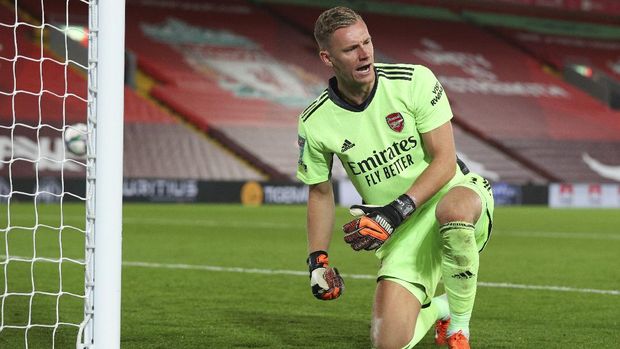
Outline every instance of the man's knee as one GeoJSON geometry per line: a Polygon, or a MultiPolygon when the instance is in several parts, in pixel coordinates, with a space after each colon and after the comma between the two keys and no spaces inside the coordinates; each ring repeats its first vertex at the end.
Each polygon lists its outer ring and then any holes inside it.
{"type": "Polygon", "coordinates": [[[395,281],[387,279],[381,279],[378,284],[376,292],[371,325],[371,340],[375,348],[382,349],[400,349],[405,347],[412,341],[415,329],[417,318],[420,312],[421,306],[417,298],[408,290],[402,285],[395,281]]]}
{"type": "Polygon", "coordinates": [[[410,331],[399,331],[396,333],[392,330],[391,331],[381,330],[381,325],[373,321],[373,324],[371,328],[371,340],[374,348],[379,349],[401,349],[406,347],[411,341],[413,337],[413,333],[410,331]]]}
{"type": "Polygon", "coordinates": [[[480,197],[471,189],[463,187],[456,187],[452,189],[441,199],[436,208],[435,214],[437,219],[440,224],[444,224],[457,221],[467,222],[473,224],[477,221],[481,213],[482,207],[482,203],[480,197]]]}

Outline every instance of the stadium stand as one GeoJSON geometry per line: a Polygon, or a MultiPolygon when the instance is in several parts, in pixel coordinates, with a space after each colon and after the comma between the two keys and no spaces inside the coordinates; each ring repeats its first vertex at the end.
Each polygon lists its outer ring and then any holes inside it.
{"type": "Polygon", "coordinates": [[[542,62],[548,64],[556,70],[561,71],[569,64],[574,63],[588,65],[620,80],[620,45],[618,41],[620,37],[620,26],[532,17],[507,15],[484,12],[464,12],[463,15],[469,20],[492,31],[516,46],[521,48],[542,62]]]}
{"type": "Polygon", "coordinates": [[[591,13],[603,15],[611,15],[620,16],[620,3],[614,0],[597,0],[575,1],[549,1],[527,0],[485,0],[482,2],[493,3],[501,3],[512,4],[522,6],[543,8],[556,10],[571,11],[576,11],[584,13],[591,13]]]}
{"type": "MultiPolygon", "coordinates": [[[[127,0],[127,47],[137,54],[138,67],[157,82],[150,92],[153,97],[273,179],[290,180],[294,178],[296,159],[296,115],[324,88],[329,72],[316,57],[316,50],[311,33],[314,21],[322,9],[318,7],[283,4],[278,1],[203,1],[127,0]]],[[[618,152],[608,152],[620,144],[618,114],[543,69],[540,59],[498,37],[497,33],[479,27],[464,15],[463,8],[451,4],[443,8],[413,6],[403,3],[400,8],[373,6],[372,12],[362,11],[371,29],[376,46],[376,60],[420,63],[431,67],[442,82],[451,100],[455,114],[455,134],[462,156],[478,163],[498,180],[519,183],[538,183],[548,181],[603,181],[609,180],[586,165],[582,153],[609,164],[620,163],[618,152]],[[568,143],[577,151],[566,152],[568,143]],[[403,32],[412,40],[403,40],[403,32]]],[[[338,168],[333,172],[337,180],[345,173],[338,168]]],[[[149,133],[132,131],[138,138],[149,133]]],[[[36,0],[23,0],[31,3],[36,11],[36,0]]],[[[166,130],[164,138],[176,132],[166,130]]],[[[45,14],[53,13],[53,6],[45,14]]]]}
{"type": "Polygon", "coordinates": [[[125,177],[136,178],[200,179],[207,180],[260,180],[265,177],[252,167],[244,163],[228,151],[199,133],[188,130],[187,126],[177,122],[167,124],[155,123],[125,123],[125,134],[125,177]]]}
{"type": "Polygon", "coordinates": [[[516,184],[526,184],[530,183],[537,184],[546,183],[546,179],[516,162],[501,152],[484,142],[474,135],[469,134],[460,127],[454,127],[453,129],[459,157],[466,163],[471,170],[479,173],[489,180],[496,182],[501,181],[516,184]]]}
{"type": "MultiPolygon", "coordinates": [[[[311,36],[306,32],[296,30],[285,18],[277,16],[276,12],[263,10],[263,6],[254,6],[245,2],[201,2],[202,8],[194,2],[184,2],[171,8],[160,3],[150,2],[148,12],[142,7],[134,9],[130,6],[129,16],[140,16],[134,23],[140,23],[128,38],[128,43],[138,54],[140,65],[163,83],[153,89],[153,96],[166,103],[200,128],[209,132],[217,131],[226,137],[225,141],[247,151],[254,162],[263,161],[290,180],[294,176],[297,153],[295,142],[296,116],[304,105],[315,96],[318,90],[302,93],[297,96],[274,94],[265,96],[261,99],[244,98],[227,91],[226,80],[232,79],[245,84],[247,89],[256,88],[255,81],[245,78],[240,74],[255,74],[261,83],[273,83],[276,73],[291,75],[277,67],[285,64],[305,76],[311,76],[311,82],[318,86],[324,85],[329,73],[316,58],[316,48],[311,36]],[[222,50],[239,61],[238,65],[230,65],[229,69],[239,69],[232,73],[224,67],[218,66],[222,50]],[[229,34],[229,46],[236,44],[241,47],[231,48],[221,44],[223,33],[229,34]],[[200,50],[205,63],[196,66],[196,52],[200,50]],[[284,99],[302,101],[297,105],[282,106],[284,99]],[[226,17],[211,10],[220,3],[219,11],[227,11],[226,17]],[[211,42],[196,43],[200,36],[211,38],[211,42]],[[168,63],[172,59],[180,63],[169,70],[168,63]],[[192,71],[200,70],[203,74],[188,74],[192,71]],[[184,60],[179,58],[179,51],[185,55],[184,60]],[[242,56],[246,59],[243,63],[238,56],[242,56]],[[192,32],[194,37],[182,33],[192,32]],[[262,49],[257,52],[256,45],[262,49]]],[[[540,181],[540,177],[527,169],[509,177],[520,182],[540,181]]],[[[519,166],[513,160],[495,151],[496,158],[508,162],[503,168],[514,168],[519,166]]],[[[336,179],[345,175],[338,164],[333,174],[336,179]]],[[[288,82],[288,86],[296,87],[295,83],[288,82]]],[[[487,152],[494,152],[491,147],[487,147],[487,152]]],[[[129,2],[134,5],[140,2],[129,2]]]]}
{"type": "MultiPolygon", "coordinates": [[[[86,108],[86,79],[83,69],[71,65],[67,68],[60,61],[65,61],[46,48],[42,49],[30,28],[21,24],[17,27],[15,39],[12,27],[0,26],[0,84],[0,138],[2,142],[2,165],[8,164],[12,157],[26,159],[14,161],[11,166],[1,166],[0,171],[6,177],[11,167],[13,177],[26,177],[47,176],[45,169],[54,167],[53,162],[46,161],[45,157],[57,160],[62,160],[62,125],[85,122],[86,108]],[[39,172],[35,172],[33,161],[40,159],[39,172]],[[15,59],[15,46],[19,55],[15,59]],[[63,95],[70,95],[63,101],[63,95]],[[17,123],[13,132],[12,124],[17,123]],[[44,126],[37,130],[38,125],[44,126]]],[[[126,87],[125,92],[125,161],[124,176],[134,178],[157,178],[231,180],[262,179],[264,175],[200,133],[193,130],[169,114],[165,110],[126,87]]],[[[45,9],[48,20],[64,16],[64,3],[53,3],[45,9]]],[[[66,177],[81,176],[82,167],[68,165],[65,172],[66,177]]],[[[15,13],[0,10],[0,21],[4,23],[14,23],[15,13]]],[[[40,10],[39,3],[24,1],[23,5],[33,10],[40,10]]]]}
{"type": "MultiPolygon", "coordinates": [[[[522,163],[547,180],[564,181],[610,181],[591,170],[582,160],[582,156],[566,150],[567,145],[586,152],[598,159],[605,159],[610,163],[620,164],[620,152],[608,152],[609,148],[620,149],[620,115],[553,75],[545,72],[538,61],[493,35],[465,21],[398,17],[373,13],[364,13],[377,48],[383,56],[401,62],[418,62],[428,66],[437,74],[448,94],[457,117],[455,122],[479,133],[506,150],[522,163]],[[403,40],[403,33],[407,33],[408,40],[403,40]]],[[[291,5],[271,4],[270,8],[283,17],[290,18],[309,30],[321,9],[291,5]]]]}
{"type": "MultiPolygon", "coordinates": [[[[515,15],[520,16],[532,16],[549,19],[572,20],[582,22],[616,24],[620,16],[620,4],[615,0],[558,0],[554,1],[536,0],[471,0],[467,1],[457,0],[416,0],[415,4],[419,6],[426,6],[433,7],[440,6],[453,12],[460,14],[465,11],[476,11],[491,12],[515,15]]],[[[391,0],[390,2],[410,5],[413,2],[409,0],[391,0]]]]}
{"type": "Polygon", "coordinates": [[[152,95],[178,112],[193,124],[211,135],[265,171],[274,179],[290,180],[296,168],[296,116],[305,104],[317,94],[322,80],[316,77],[322,70],[315,58],[312,41],[276,20],[269,14],[243,1],[189,1],[176,3],[129,1],[127,15],[129,19],[127,46],[137,53],[139,66],[161,83],[152,90],[152,95]],[[172,68],[170,62],[176,62],[172,68]]]}

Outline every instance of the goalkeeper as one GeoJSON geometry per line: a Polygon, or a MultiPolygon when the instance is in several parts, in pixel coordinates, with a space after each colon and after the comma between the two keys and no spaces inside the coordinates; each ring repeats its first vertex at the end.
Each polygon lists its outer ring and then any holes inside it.
{"type": "Polygon", "coordinates": [[[337,299],[344,292],[344,283],[336,270],[330,267],[328,253],[334,222],[334,196],[330,179],[332,161],[336,154],[366,205],[354,205],[350,212],[357,217],[343,227],[345,240],[355,250],[372,250],[381,261],[372,315],[371,338],[376,348],[409,348],[414,346],[435,322],[437,343],[456,348],[469,348],[469,323],[473,309],[479,265],[479,253],[488,239],[492,224],[493,200],[489,182],[468,170],[457,158],[451,124],[452,112],[443,88],[430,70],[420,65],[374,63],[374,46],[365,23],[359,15],[346,7],[336,7],[322,13],[316,21],[314,32],[322,62],[335,72],[327,89],[300,114],[298,128],[299,159],[297,177],[309,186],[307,221],[310,278],[313,296],[325,300],[337,299]],[[437,284],[442,277],[447,294],[434,298],[437,284]]]}

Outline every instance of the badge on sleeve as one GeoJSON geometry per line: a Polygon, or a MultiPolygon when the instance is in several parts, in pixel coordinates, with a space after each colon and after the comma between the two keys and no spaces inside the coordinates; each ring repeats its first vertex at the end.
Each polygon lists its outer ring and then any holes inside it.
{"type": "Polygon", "coordinates": [[[298,144],[299,152],[298,167],[305,172],[307,172],[307,167],[303,161],[303,156],[305,148],[306,139],[304,138],[300,135],[298,135],[298,141],[297,146],[298,144]]]}

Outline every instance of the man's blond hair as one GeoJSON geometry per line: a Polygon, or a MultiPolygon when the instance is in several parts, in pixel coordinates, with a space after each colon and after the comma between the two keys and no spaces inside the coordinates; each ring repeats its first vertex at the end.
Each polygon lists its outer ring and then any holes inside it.
{"type": "Polygon", "coordinates": [[[354,24],[359,20],[363,20],[361,16],[351,9],[343,6],[338,6],[324,11],[318,18],[315,23],[314,32],[314,36],[320,49],[324,49],[328,46],[330,37],[337,29],[350,26],[354,24]]]}

